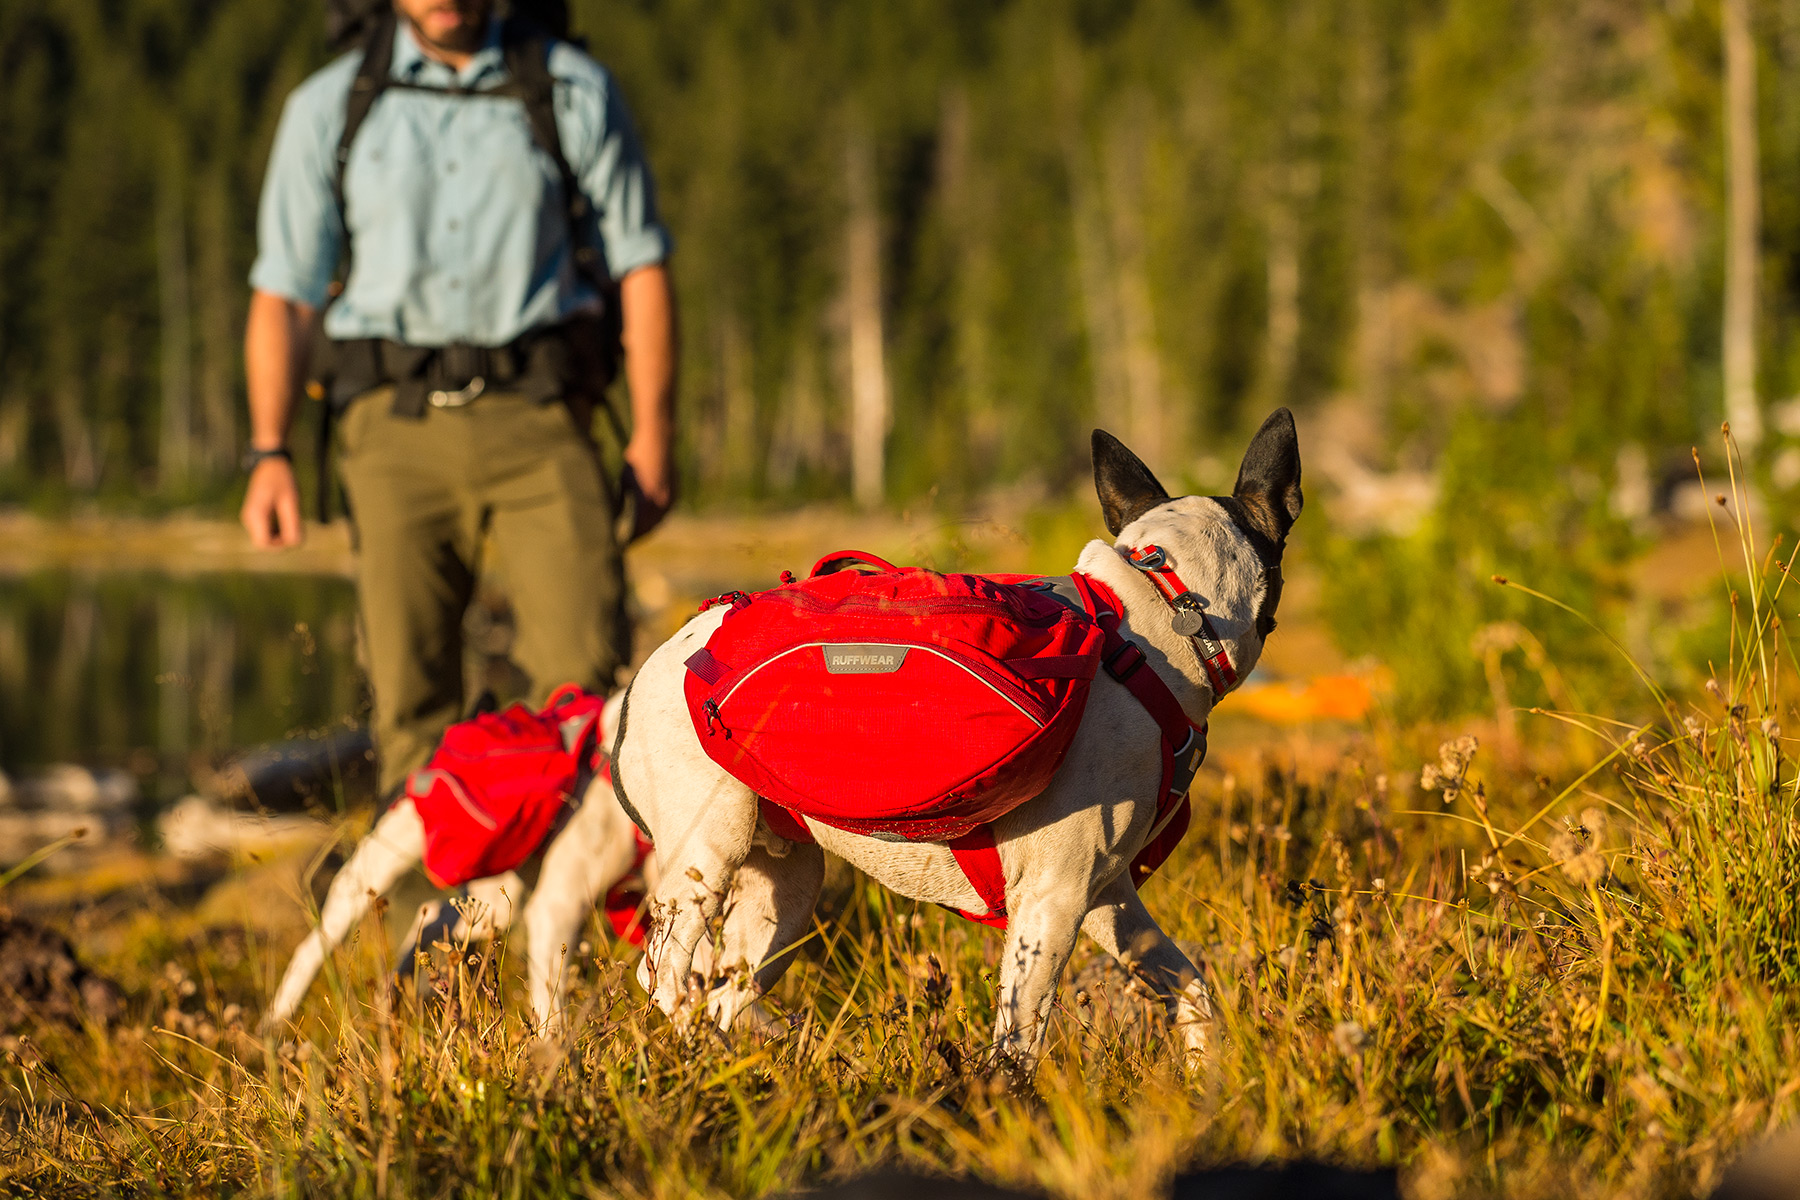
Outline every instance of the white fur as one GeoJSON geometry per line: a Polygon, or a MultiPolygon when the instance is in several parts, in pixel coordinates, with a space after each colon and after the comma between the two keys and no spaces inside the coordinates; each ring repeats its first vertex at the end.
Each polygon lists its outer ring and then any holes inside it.
{"type": "MultiPolygon", "coordinates": [[[[1029,1070],[1041,1051],[1048,1012],[1079,930],[1138,971],[1167,1003],[1192,1052],[1204,1053],[1211,1000],[1198,972],[1149,916],[1126,870],[1148,839],[1155,819],[1161,766],[1159,727],[1125,687],[1103,673],[1094,681],[1083,720],[1066,758],[1047,790],[993,822],[1005,880],[1009,921],[1001,963],[994,1045],[996,1056],[1029,1070]]],[[[649,657],[632,686],[625,734],[615,764],[632,806],[648,825],[665,869],[651,896],[654,927],[639,974],[656,1003],[672,1016],[701,1000],[693,958],[714,919],[723,919],[722,964],[746,966],[734,986],[758,995],[778,978],[791,956],[779,952],[805,928],[817,895],[816,848],[799,846],[782,858],[768,853],[755,795],[706,756],[682,695],[686,660],[725,618],[718,610],[697,617],[649,657]]],[[[1242,679],[1254,667],[1262,648],[1254,622],[1268,581],[1253,547],[1225,509],[1213,500],[1190,497],[1162,503],[1122,530],[1116,546],[1091,542],[1076,568],[1111,587],[1125,610],[1120,632],[1137,643],[1193,722],[1204,722],[1215,701],[1193,642],[1173,631],[1171,610],[1153,585],[1123,558],[1123,549],[1153,543],[1163,547],[1184,583],[1204,596],[1215,627],[1242,679]]],[[[808,820],[818,844],[904,896],[966,909],[984,907],[946,846],[928,843],[898,844],[864,837],[808,820]]],[[[728,1026],[742,1001],[722,1002],[707,995],[708,1013],[728,1026]]]]}

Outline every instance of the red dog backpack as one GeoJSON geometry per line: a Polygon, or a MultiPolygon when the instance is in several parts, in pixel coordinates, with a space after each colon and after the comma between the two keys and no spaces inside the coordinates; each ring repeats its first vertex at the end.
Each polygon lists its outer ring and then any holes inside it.
{"type": "Polygon", "coordinates": [[[834,826],[869,836],[938,841],[956,839],[1043,791],[1060,764],[1079,725],[1105,640],[1097,623],[1039,589],[980,576],[898,568],[867,555],[841,554],[823,559],[810,578],[754,595],[733,594],[730,613],[702,649],[688,658],[685,697],[702,745],[713,760],[769,802],[834,826]],[[875,573],[829,569],[848,562],[874,566],[875,573]]]}
{"type": "Polygon", "coordinates": [[[410,774],[406,791],[423,822],[425,841],[423,865],[432,881],[445,889],[510,870],[539,850],[570,812],[570,802],[584,770],[603,770],[606,764],[599,743],[599,721],[604,699],[569,684],[553,694],[543,711],[535,712],[521,704],[456,723],[447,730],[427,766],[410,774]]]}

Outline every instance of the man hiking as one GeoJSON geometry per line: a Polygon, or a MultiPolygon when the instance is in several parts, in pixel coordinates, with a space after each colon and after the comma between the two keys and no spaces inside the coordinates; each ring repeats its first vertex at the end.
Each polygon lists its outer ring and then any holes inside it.
{"type": "Polygon", "coordinates": [[[355,19],[362,45],[306,79],[289,98],[277,130],[261,201],[246,348],[251,433],[242,521],[257,547],[296,546],[303,524],[287,441],[316,316],[322,308],[340,477],[354,526],[361,614],[383,796],[395,795],[464,708],[461,625],[484,553],[505,582],[517,621],[513,658],[530,678],[534,705],[565,681],[604,692],[629,656],[618,511],[635,502],[635,536],[655,525],[674,499],[675,310],[665,263],[671,248],[631,119],[608,73],[572,43],[553,36],[563,5],[514,3],[514,12],[549,12],[548,22],[495,18],[494,0],[393,0],[393,13],[364,1],[355,19]],[[632,420],[622,479],[608,479],[590,436],[592,415],[611,372],[611,350],[622,343],[632,420]],[[339,296],[325,304],[342,256],[350,263],[339,296]]]}

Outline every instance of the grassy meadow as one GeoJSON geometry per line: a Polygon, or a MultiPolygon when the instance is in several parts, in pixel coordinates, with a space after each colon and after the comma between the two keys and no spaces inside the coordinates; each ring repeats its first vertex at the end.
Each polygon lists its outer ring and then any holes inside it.
{"type": "Polygon", "coordinates": [[[896,898],[842,868],[830,878],[816,928],[772,1001],[786,1028],[773,1036],[680,1029],[646,1007],[629,952],[591,927],[573,972],[579,1031],[564,1045],[539,1045],[526,1025],[520,944],[437,949],[410,986],[389,987],[391,915],[373,915],[315,988],[301,1026],[269,1039],[255,1033],[257,1015],[294,940],[325,853],[238,862],[201,887],[96,867],[82,880],[28,876],[0,893],[22,915],[91,897],[63,923],[87,960],[125,988],[126,1018],[113,1030],[46,1023],[8,1039],[0,1079],[0,1179],[13,1195],[771,1195],[882,1163],[976,1175],[1068,1197],[1143,1197],[1185,1165],[1312,1156],[1352,1165],[1397,1165],[1409,1197],[1704,1194],[1739,1148],[1800,1109],[1800,823],[1784,725],[1800,726],[1780,687],[1794,663],[1777,616],[1786,569],[1771,555],[1731,593],[1730,654],[1691,695],[1668,696],[1645,680],[1640,720],[1542,711],[1445,725],[1400,724],[1389,718],[1279,728],[1220,712],[1188,842],[1146,889],[1151,910],[1203,963],[1220,1004],[1214,1058],[1190,1064],[1129,979],[1085,947],[1077,952],[1034,1087],[1013,1087],[984,1067],[999,937],[947,914],[896,898]]]}
{"type": "MultiPolygon", "coordinates": [[[[413,985],[389,987],[394,943],[418,879],[336,956],[294,1029],[258,1034],[262,1005],[364,816],[341,820],[331,843],[193,864],[140,847],[0,865],[0,911],[56,930],[123,992],[123,1019],[105,1028],[0,1013],[0,1196],[770,1196],[882,1163],[977,1175],[1073,1198],[1144,1197],[1184,1165],[1308,1157],[1397,1168],[1410,1198],[1704,1195],[1742,1145],[1800,1113],[1800,821],[1785,546],[1755,546],[1692,474],[1744,468],[1712,440],[1728,395],[1764,398],[1763,432],[1745,451],[1764,510],[1793,527],[1800,476],[1800,0],[1625,5],[1612,0],[918,0],[897,4],[573,0],[574,20],[630,99],[681,252],[684,505],[630,561],[646,639],[666,635],[700,596],[761,584],[845,545],[939,568],[1063,571],[1096,533],[1088,431],[1104,422],[1179,491],[1228,490],[1246,434],[1277,404],[1300,414],[1309,496],[1263,681],[1220,709],[1188,840],[1145,890],[1151,911],[1204,965],[1219,1004],[1214,1056],[1188,1064],[1129,980],[1078,949],[1036,1080],[1015,1088],[985,1069],[998,936],[838,872],[777,995],[778,1037],[681,1030],[647,1009],[629,953],[592,924],[573,971],[579,1031],[549,1048],[527,1029],[519,942],[435,949],[413,985]],[[854,394],[887,395],[880,479],[853,479],[854,394]],[[852,328],[875,330],[877,390],[853,386],[852,328]],[[1722,350],[1722,323],[1755,345],[1750,367],[1722,350]]],[[[320,0],[21,0],[0,4],[1,144],[0,393],[0,734],[11,773],[67,760],[148,779],[134,821],[202,782],[193,767],[358,704],[343,522],[294,557],[250,556],[234,524],[244,427],[240,351],[258,191],[284,97],[327,58],[320,0]],[[250,570],[317,574],[272,594],[226,576],[250,570]]],[[[296,445],[311,493],[312,411],[296,445]]]]}

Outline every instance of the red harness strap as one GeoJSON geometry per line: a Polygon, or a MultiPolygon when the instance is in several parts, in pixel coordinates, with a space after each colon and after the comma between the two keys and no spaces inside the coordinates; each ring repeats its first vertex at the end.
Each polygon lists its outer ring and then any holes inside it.
{"type": "MultiPolygon", "coordinates": [[[[1206,729],[1192,724],[1164,680],[1148,664],[1142,649],[1118,632],[1123,609],[1116,595],[1103,582],[1077,572],[1070,577],[1088,610],[1106,635],[1102,666],[1144,706],[1161,730],[1162,770],[1155,823],[1150,836],[1130,867],[1133,885],[1138,887],[1164,862],[1185,834],[1191,815],[1187,792],[1206,751],[1206,729]]],[[[984,915],[958,909],[963,917],[998,928],[1006,926],[1005,879],[990,825],[984,825],[948,844],[973,888],[989,909],[984,915]]]]}

